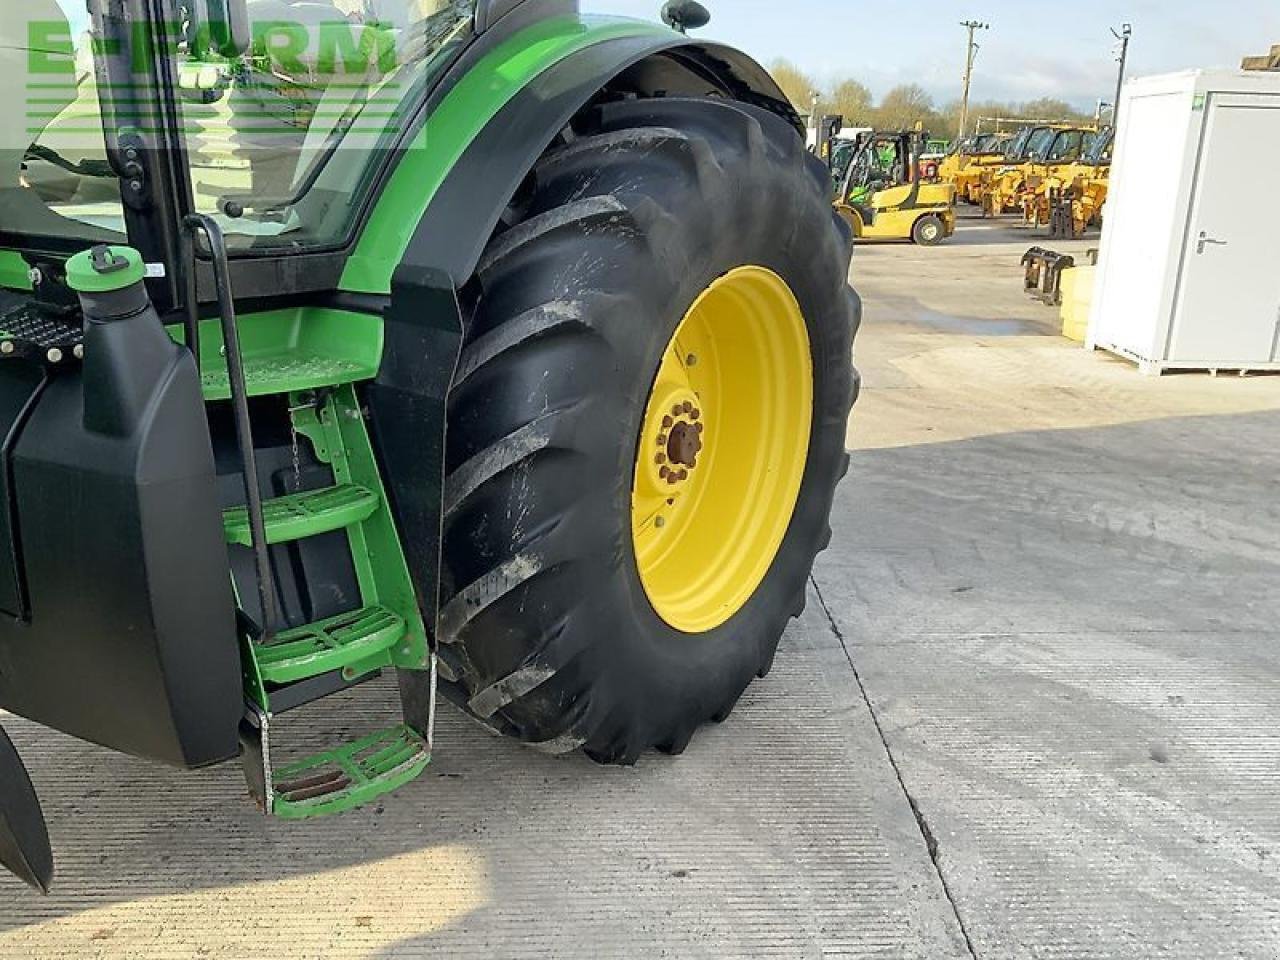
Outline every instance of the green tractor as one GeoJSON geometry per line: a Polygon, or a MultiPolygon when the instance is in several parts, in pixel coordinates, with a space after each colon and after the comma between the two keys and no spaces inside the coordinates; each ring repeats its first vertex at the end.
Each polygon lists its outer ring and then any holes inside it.
{"type": "MultiPolygon", "coordinates": [[[[768,673],[784,626],[802,610],[813,558],[829,543],[832,493],[847,468],[846,421],[858,387],[850,351],[861,308],[847,281],[852,236],[831,208],[829,171],[805,150],[804,125],[765,70],[739,51],[688,36],[710,17],[697,3],[667,3],[664,25],[585,16],[568,0],[13,0],[0,27],[0,62],[15,91],[0,110],[0,709],[124,753],[189,770],[241,758],[251,796],[266,814],[298,819],[351,810],[415,779],[431,760],[437,692],[491,730],[554,753],[581,750],[601,764],[630,764],[650,749],[679,754],[702,723],[725,720],[749,682],[768,673]],[[394,672],[403,715],[300,763],[272,763],[279,715],[394,672]]],[[[0,863],[47,890],[53,861],[37,794],[11,742],[0,733],[0,863]]]]}

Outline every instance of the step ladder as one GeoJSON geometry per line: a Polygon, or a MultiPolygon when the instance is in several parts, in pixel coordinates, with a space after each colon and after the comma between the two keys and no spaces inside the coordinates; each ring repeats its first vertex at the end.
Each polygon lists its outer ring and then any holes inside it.
{"type": "MultiPolygon", "coordinates": [[[[230,397],[244,474],[245,504],[223,511],[226,543],[252,551],[262,623],[241,615],[246,711],[241,727],[242,759],[251,794],[263,811],[288,820],[319,816],[357,808],[421,776],[431,759],[437,668],[354,384],[369,377],[369,370],[341,359],[301,355],[288,358],[291,370],[306,370],[307,377],[279,377],[280,364],[245,368],[230,294],[225,248],[217,223],[195,215],[186,219],[188,243],[202,233],[209,246],[218,293],[225,371],[201,367],[207,400],[230,397]],[[431,671],[428,728],[420,732],[403,722],[275,770],[272,765],[271,732],[273,716],[344,689],[387,668],[431,671]],[[344,532],[361,596],[359,607],[313,623],[281,627],[269,547],[344,532]],[[319,463],[329,466],[333,478],[328,486],[262,499],[248,406],[249,396],[279,396],[287,400],[295,444],[305,437],[319,463]]],[[[189,290],[186,339],[200,364],[199,333],[194,296],[189,290]]]]}

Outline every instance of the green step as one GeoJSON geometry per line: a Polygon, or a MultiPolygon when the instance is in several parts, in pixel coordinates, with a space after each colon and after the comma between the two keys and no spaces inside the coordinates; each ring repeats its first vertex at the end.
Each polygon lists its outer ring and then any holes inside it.
{"type": "MultiPolygon", "coordinates": [[[[247,356],[243,359],[248,396],[281,394],[372,379],[377,373],[377,367],[350,360],[344,357],[305,352],[301,350],[282,350],[278,352],[247,356]]],[[[230,398],[229,374],[222,364],[204,370],[201,378],[203,392],[207,400],[230,398]]]]}
{"type": "Polygon", "coordinates": [[[375,605],[279,633],[268,643],[253,648],[262,682],[278,684],[296,682],[359,663],[391,648],[405,635],[407,627],[403,617],[382,606],[375,605]]]}
{"type": "MultiPolygon", "coordinates": [[[[268,544],[278,544],[336,531],[365,520],[379,507],[379,498],[374,492],[361,485],[341,485],[318,490],[299,493],[265,501],[263,509],[268,544]]],[[[247,547],[253,546],[247,507],[236,507],[223,513],[224,528],[227,542],[247,547]]]]}
{"type": "MultiPolygon", "coordinates": [[[[350,384],[370,380],[378,376],[383,348],[383,318],[371,314],[312,307],[297,307],[239,316],[237,322],[248,393],[253,397],[350,384]]],[[[229,379],[219,320],[209,318],[200,324],[199,333],[203,388],[206,400],[223,400],[230,397],[229,379]]],[[[181,343],[184,334],[181,324],[169,328],[172,336],[181,343]]]]}
{"type": "Polygon", "coordinates": [[[358,807],[399,788],[419,776],[429,764],[431,757],[426,741],[407,725],[402,724],[333,750],[328,751],[283,768],[274,775],[272,814],[284,819],[300,819],[338,813],[358,807]]]}

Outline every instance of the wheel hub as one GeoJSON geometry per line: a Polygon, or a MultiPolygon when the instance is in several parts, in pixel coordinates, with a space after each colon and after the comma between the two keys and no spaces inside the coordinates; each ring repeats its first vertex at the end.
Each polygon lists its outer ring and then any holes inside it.
{"type": "MultiPolygon", "coordinates": [[[[697,467],[697,455],[704,448],[701,435],[704,430],[704,424],[692,419],[695,409],[687,414],[692,418],[672,421],[671,417],[664,420],[664,427],[670,422],[666,445],[668,462],[674,467],[678,466],[693,469],[697,467]]],[[[660,434],[659,443],[664,439],[660,434]]]]}
{"type": "Polygon", "coordinates": [[[812,416],[812,368],[807,329],[795,296],[779,276],[762,267],[742,267],[718,279],[695,302],[669,342],[653,385],[639,439],[639,454],[632,496],[632,532],[638,571],[654,610],[671,626],[686,633],[702,633],[724,623],[748,601],[767,573],[789,525],[806,464],[812,416]]]}

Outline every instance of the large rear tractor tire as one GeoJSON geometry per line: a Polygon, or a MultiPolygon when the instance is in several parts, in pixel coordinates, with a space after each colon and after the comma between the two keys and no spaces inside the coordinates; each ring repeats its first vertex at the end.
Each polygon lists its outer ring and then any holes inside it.
{"type": "Polygon", "coordinates": [[[767,674],[786,623],[801,612],[814,556],[829,543],[832,492],[847,468],[846,421],[857,390],[850,351],[861,308],[846,282],[850,232],[831,209],[829,175],[782,118],[745,104],[707,99],[653,99],[610,103],[585,113],[540,162],[465,292],[475,306],[450,402],[441,632],[445,692],[476,718],[503,733],[559,753],[582,747],[599,762],[632,763],[649,747],[679,753],[702,722],[725,718],[753,678],[767,674]]]}

